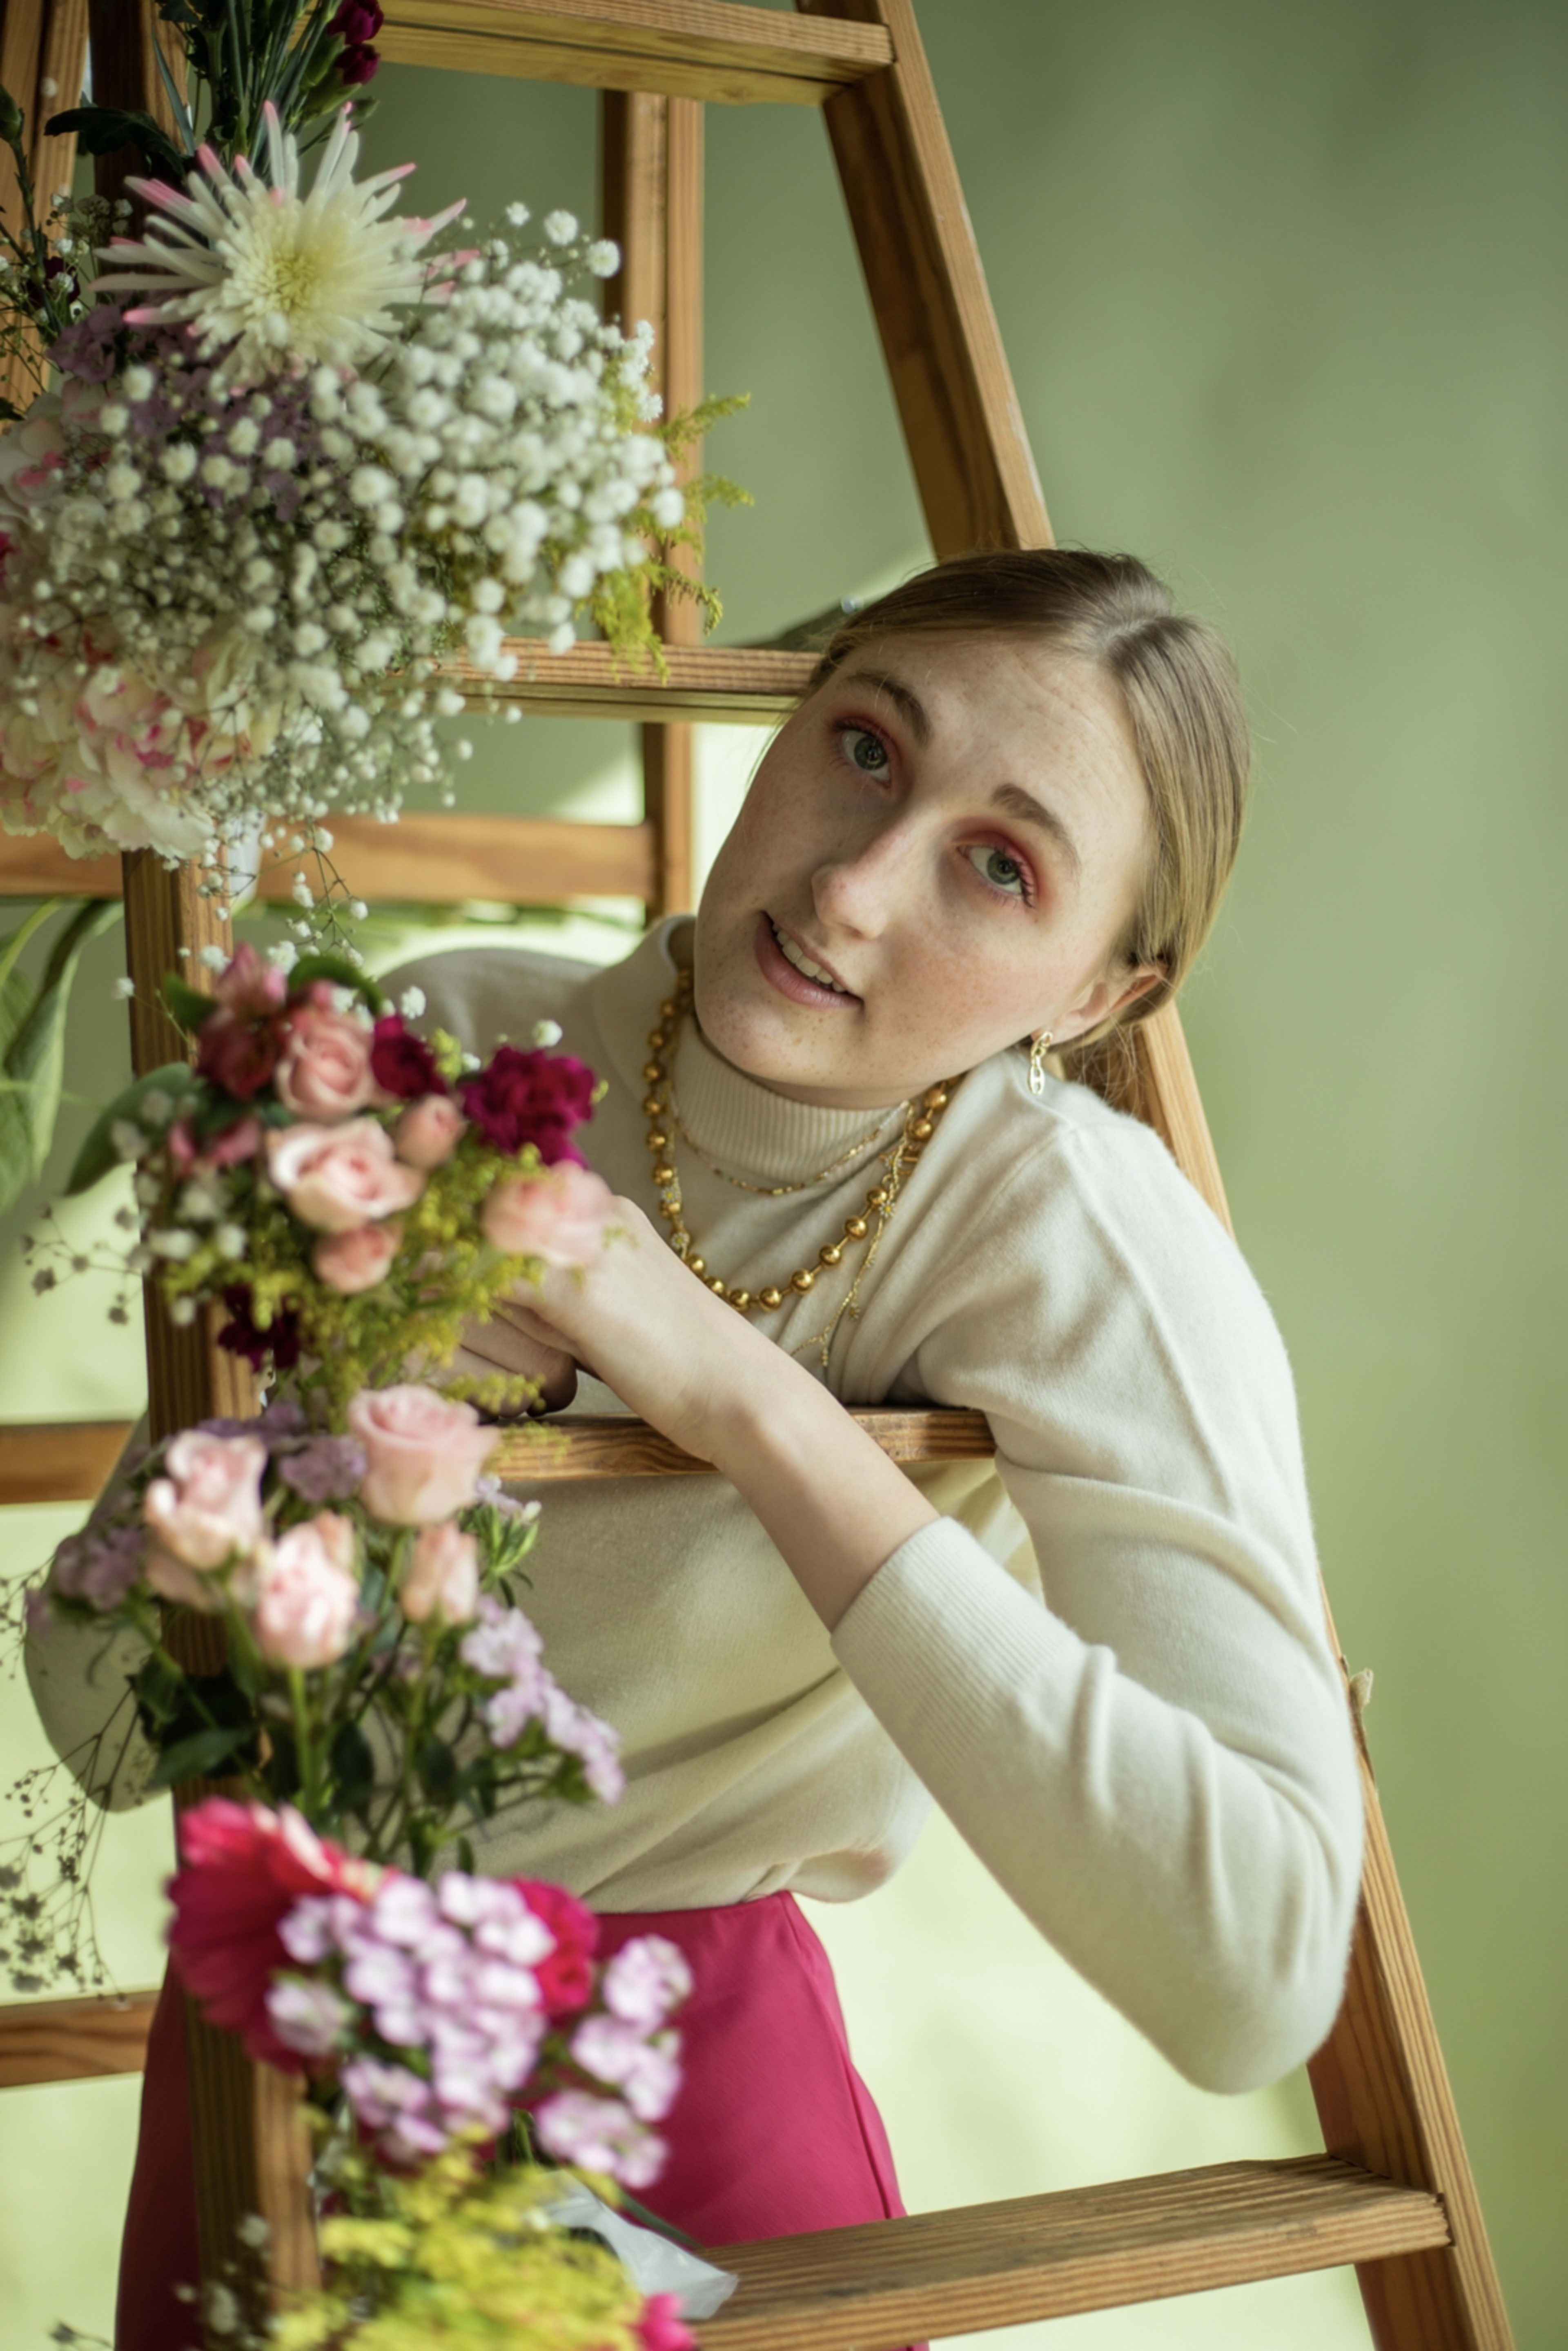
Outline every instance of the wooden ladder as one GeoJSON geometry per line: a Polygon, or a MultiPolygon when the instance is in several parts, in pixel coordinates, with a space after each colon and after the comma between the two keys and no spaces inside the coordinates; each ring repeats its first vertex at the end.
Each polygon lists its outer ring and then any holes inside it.
{"type": "MultiPolygon", "coordinates": [[[[706,2351],[865,2351],[1354,2262],[1378,2351],[1508,2351],[1510,2332],[1363,1741],[1368,1835],[1361,1905],[1343,2009],[1310,2069],[1327,2153],[1320,2157],[1235,2164],[725,2250],[741,2289],[700,2335],[706,2351]]],[[[605,227],[625,248],[616,308],[659,328],[668,397],[681,406],[700,390],[701,138],[704,104],[789,103],[823,110],[935,552],[1050,545],[1051,531],[910,0],[798,0],[799,15],[704,0],[388,0],[382,53],[399,63],[594,86],[604,92],[605,227]]],[[[557,661],[525,659],[511,691],[530,713],[631,716],[642,724],[646,799],[642,826],[610,828],[453,817],[406,821],[392,833],[340,826],[344,873],[360,895],[514,896],[525,904],[623,887],[658,910],[689,901],[691,725],[705,719],[769,723],[786,711],[810,669],[809,655],[705,650],[672,612],[668,680],[618,679],[595,646],[557,661]]],[[[260,2209],[273,2223],[272,2283],[304,2283],[315,2273],[298,2115],[282,2078],[245,2064],[232,2038],[197,2027],[191,2052],[204,2262],[229,2250],[237,2217],[260,2209]]],[[[189,879],[132,856],[120,872],[66,865],[47,842],[14,842],[0,859],[0,892],[124,893],[138,1066],[166,1061],[178,1043],[158,1008],[156,983],[177,952],[224,939],[189,879]]],[[[0,2012],[0,2084],[127,2070],[140,2064],[151,1995],[129,2005],[62,2001],[0,2012]]],[[[1176,1014],[1168,1008],[1137,1030],[1135,1066],[1121,1100],[1159,1131],[1195,1186],[1228,1222],[1223,1187],[1176,1014]]],[[[238,1402],[232,1361],[149,1312],[150,1389],[156,1434],[238,1402]]],[[[0,44],[8,84],[26,104],[48,55],[59,88],[75,89],[88,0],[0,0],[0,44]]],[[[536,1479],[703,1471],[639,1424],[580,1424],[545,1465],[520,1441],[507,1467],[536,1479]]],[[[160,111],[148,0],[89,0],[99,99],[160,111]]],[[[969,1458],[990,1448],[978,1415],[867,1412],[857,1416],[895,1459],[969,1458]]],[[[70,1455],[58,1432],[28,1432],[27,1458],[52,1490],[94,1491],[113,1432],[99,1431],[70,1455]],[[58,1459],[41,1473],[38,1437],[53,1436],[58,1459]]]]}

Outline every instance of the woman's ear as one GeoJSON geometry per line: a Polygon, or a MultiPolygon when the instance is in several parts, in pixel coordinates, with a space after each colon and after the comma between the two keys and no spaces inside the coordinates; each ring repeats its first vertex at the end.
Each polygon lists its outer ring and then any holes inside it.
{"type": "Polygon", "coordinates": [[[1155,962],[1134,967],[1117,966],[1091,985],[1062,1017],[1061,1025],[1054,1029],[1054,1044],[1059,1050],[1082,1036],[1112,1023],[1137,1000],[1163,983],[1166,977],[1164,967],[1155,962]]]}

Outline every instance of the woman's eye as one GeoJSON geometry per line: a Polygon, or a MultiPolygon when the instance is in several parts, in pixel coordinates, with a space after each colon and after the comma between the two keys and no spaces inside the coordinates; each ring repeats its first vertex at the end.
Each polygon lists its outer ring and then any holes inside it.
{"type": "Polygon", "coordinates": [[[860,771],[871,775],[882,776],[887,772],[889,762],[887,747],[879,737],[866,729],[851,726],[841,729],[841,739],[847,758],[860,771]]]}
{"type": "Polygon", "coordinates": [[[1027,899],[1030,893],[1028,877],[1023,868],[1009,853],[993,845],[977,844],[966,852],[976,869],[991,886],[1000,892],[1027,899]]]}

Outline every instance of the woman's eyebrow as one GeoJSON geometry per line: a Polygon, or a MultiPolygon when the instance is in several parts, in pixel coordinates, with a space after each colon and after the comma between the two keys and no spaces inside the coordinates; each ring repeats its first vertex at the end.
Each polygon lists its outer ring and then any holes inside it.
{"type": "Polygon", "coordinates": [[[1081,873],[1082,861],[1078,849],[1066,825],[1056,812],[1019,785],[1006,782],[992,795],[991,807],[1009,813],[1020,820],[1042,830],[1054,841],[1065,858],[1075,881],[1081,873]]]}
{"type": "Polygon", "coordinates": [[[932,723],[925,706],[914,691],[895,675],[879,669],[861,667],[836,681],[843,685],[864,685],[885,695],[904,717],[917,743],[924,748],[931,742],[933,731],[932,723]]]}

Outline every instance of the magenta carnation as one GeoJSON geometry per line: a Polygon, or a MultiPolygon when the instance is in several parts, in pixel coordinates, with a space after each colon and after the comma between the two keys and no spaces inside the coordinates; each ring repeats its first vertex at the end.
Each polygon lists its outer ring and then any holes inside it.
{"type": "Polygon", "coordinates": [[[555,1949],[534,1968],[544,2006],[551,2018],[586,2007],[593,1990],[593,1960],[599,1938],[599,1923],[591,1910],[562,1886],[546,1881],[521,1879],[513,1881],[535,1917],[541,1920],[554,1938],[555,1949]]]}
{"type": "Polygon", "coordinates": [[[531,1144],[546,1165],[582,1159],[570,1139],[576,1128],[591,1118],[597,1081],[586,1064],[570,1056],[501,1046],[488,1065],[460,1089],[464,1109],[488,1144],[511,1157],[531,1144]]]}
{"type": "Polygon", "coordinates": [[[371,1055],[371,1073],[382,1092],[401,1101],[446,1093],[447,1088],[429,1047],[408,1029],[399,1014],[390,1014],[375,1022],[371,1055]]]}

